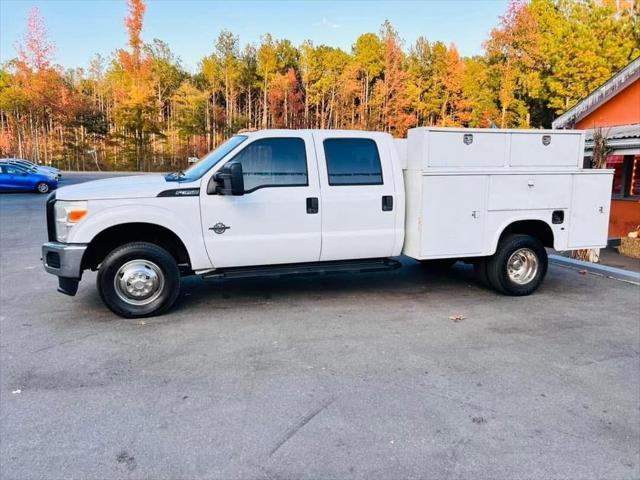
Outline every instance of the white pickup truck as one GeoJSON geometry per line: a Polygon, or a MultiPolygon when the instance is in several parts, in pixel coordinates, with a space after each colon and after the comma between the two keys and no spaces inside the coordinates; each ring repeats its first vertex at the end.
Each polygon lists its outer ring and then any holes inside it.
{"type": "Polygon", "coordinates": [[[59,277],[59,291],[74,296],[84,269],[98,270],[97,285],[102,300],[114,313],[128,318],[158,314],[170,308],[179,295],[181,275],[232,277],[315,273],[345,270],[375,271],[400,267],[396,257],[403,254],[428,264],[446,265],[461,260],[475,264],[480,281],[506,295],[530,295],[541,284],[547,269],[546,246],[559,250],[602,247],[606,244],[612,171],[583,169],[584,135],[578,131],[417,128],[410,130],[406,140],[394,140],[388,133],[326,130],[266,130],[236,135],[187,170],[165,175],[146,175],[106,179],[61,188],[47,199],[48,242],[43,245],[44,269],[59,277]]]}

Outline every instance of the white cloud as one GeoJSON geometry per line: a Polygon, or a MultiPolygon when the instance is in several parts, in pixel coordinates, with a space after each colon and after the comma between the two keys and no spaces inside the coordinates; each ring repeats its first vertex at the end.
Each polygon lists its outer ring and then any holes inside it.
{"type": "Polygon", "coordinates": [[[331,21],[325,17],[323,17],[321,21],[321,25],[334,29],[337,29],[341,27],[341,24],[336,23],[331,21]]]}

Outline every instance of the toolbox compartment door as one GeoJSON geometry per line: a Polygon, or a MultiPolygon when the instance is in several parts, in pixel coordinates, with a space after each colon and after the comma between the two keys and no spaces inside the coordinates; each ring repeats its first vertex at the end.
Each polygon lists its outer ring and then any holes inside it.
{"type": "Polygon", "coordinates": [[[557,174],[553,175],[535,174],[521,174],[517,175],[490,175],[490,189],[488,211],[501,210],[563,209],[568,209],[571,199],[571,192],[572,178],[571,174],[557,174]]]}
{"type": "Polygon", "coordinates": [[[587,172],[574,174],[573,183],[569,230],[568,245],[569,249],[584,248],[597,248],[606,246],[608,237],[608,228],[611,200],[612,170],[604,172],[587,172]]]}
{"type": "Polygon", "coordinates": [[[583,156],[582,133],[552,133],[545,131],[538,133],[532,130],[531,132],[511,134],[510,165],[516,167],[520,166],[535,167],[579,167],[583,156]]]}
{"type": "Polygon", "coordinates": [[[457,257],[481,253],[484,245],[484,233],[487,176],[483,175],[430,175],[422,177],[423,185],[421,239],[421,258],[438,257],[457,257]]]}
{"type": "Polygon", "coordinates": [[[428,167],[504,167],[507,142],[507,135],[492,132],[488,129],[487,133],[474,131],[466,133],[462,131],[429,131],[428,167]]]}

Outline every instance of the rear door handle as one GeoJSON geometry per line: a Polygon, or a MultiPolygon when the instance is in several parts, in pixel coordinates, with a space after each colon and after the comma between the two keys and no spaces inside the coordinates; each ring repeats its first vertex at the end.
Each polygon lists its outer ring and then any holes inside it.
{"type": "Polygon", "coordinates": [[[317,214],[319,210],[319,202],[317,197],[310,197],[306,199],[306,209],[308,214],[317,214]]]}
{"type": "Polygon", "coordinates": [[[382,211],[392,211],[393,209],[393,196],[389,195],[384,195],[386,196],[382,196],[382,211]]]}

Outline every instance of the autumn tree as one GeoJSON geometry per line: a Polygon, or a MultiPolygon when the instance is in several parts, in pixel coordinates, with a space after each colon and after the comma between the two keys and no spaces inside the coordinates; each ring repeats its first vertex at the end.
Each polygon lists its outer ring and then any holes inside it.
{"type": "Polygon", "coordinates": [[[466,59],[464,63],[465,67],[463,82],[463,98],[468,101],[468,105],[470,109],[468,121],[468,127],[485,128],[498,127],[496,122],[500,116],[495,93],[491,88],[489,71],[485,58],[481,56],[477,56],[466,59]]]}
{"type": "Polygon", "coordinates": [[[262,110],[262,117],[261,126],[266,129],[268,120],[268,99],[269,85],[273,77],[277,73],[278,61],[276,47],[272,37],[269,33],[262,37],[260,45],[257,52],[258,72],[262,79],[262,93],[263,97],[262,110]]]}
{"type": "Polygon", "coordinates": [[[134,148],[134,154],[137,170],[148,168],[145,164],[145,154],[150,134],[162,135],[158,123],[157,110],[159,106],[155,95],[153,71],[153,63],[150,57],[144,49],[141,34],[146,7],[143,0],[128,0],[129,15],[125,18],[125,23],[128,33],[129,50],[122,49],[117,51],[116,61],[111,72],[115,95],[118,101],[115,113],[117,120],[121,124],[122,131],[118,133],[125,141],[132,140],[134,148]]]}
{"type": "Polygon", "coordinates": [[[303,95],[298,80],[296,72],[293,68],[289,68],[285,74],[278,73],[274,76],[269,96],[269,106],[272,113],[272,127],[277,128],[298,128],[303,122],[301,114],[304,110],[303,95]]]}
{"type": "Polygon", "coordinates": [[[495,83],[500,110],[499,127],[504,128],[511,125],[528,126],[530,122],[529,116],[522,117],[518,114],[527,110],[522,108],[526,102],[522,94],[539,82],[538,78],[540,73],[540,32],[536,20],[529,7],[523,0],[511,0],[506,13],[500,18],[500,26],[492,31],[486,46],[489,59],[489,63],[495,83]]]}
{"type": "Polygon", "coordinates": [[[354,45],[353,50],[354,59],[360,74],[362,85],[360,123],[365,127],[369,127],[371,90],[374,83],[382,74],[384,69],[385,53],[385,48],[382,41],[379,36],[374,33],[367,33],[359,36],[354,45]]]}
{"type": "Polygon", "coordinates": [[[231,125],[235,114],[238,85],[238,81],[241,71],[239,58],[240,54],[239,49],[239,37],[228,31],[224,30],[219,35],[215,45],[215,54],[217,58],[220,70],[220,74],[223,87],[223,96],[225,108],[225,123],[228,129],[231,125]]]}
{"type": "Polygon", "coordinates": [[[304,41],[299,49],[300,53],[299,59],[300,81],[303,95],[304,107],[304,126],[309,129],[310,123],[310,116],[309,89],[311,84],[317,80],[317,65],[315,51],[312,41],[304,41]]]}
{"type": "Polygon", "coordinates": [[[408,82],[409,76],[404,67],[404,55],[400,47],[398,35],[389,22],[385,22],[382,28],[382,36],[384,43],[384,73],[383,78],[377,80],[374,87],[374,92],[380,125],[383,130],[391,133],[396,136],[404,136],[407,129],[415,124],[415,117],[410,110],[411,105],[408,82]]]}
{"type": "Polygon", "coordinates": [[[153,39],[151,43],[144,45],[143,50],[151,69],[151,75],[153,88],[158,106],[158,122],[167,122],[171,116],[171,109],[170,98],[183,82],[188,79],[188,74],[183,70],[180,59],[172,52],[167,43],[159,39],[153,39]]]}
{"type": "MultiPolygon", "coordinates": [[[[181,139],[186,141],[187,144],[188,156],[196,156],[206,149],[206,138],[207,126],[206,111],[208,108],[208,92],[197,88],[192,82],[184,81],[174,93],[172,97],[172,103],[174,107],[174,113],[175,124],[181,139]]],[[[175,147],[173,150],[172,164],[175,165],[175,147]]]]}
{"type": "Polygon", "coordinates": [[[296,47],[290,40],[265,34],[257,44],[244,44],[238,35],[226,29],[211,37],[210,52],[200,61],[195,72],[187,72],[169,46],[159,38],[145,44],[142,34],[145,0],[129,0],[125,22],[129,43],[108,57],[95,56],[86,69],[69,66],[65,70],[54,63],[54,44],[48,39],[43,18],[35,8],[27,18],[25,35],[18,40],[17,57],[0,66],[0,154],[15,155],[72,169],[94,168],[156,170],[185,168],[187,156],[200,156],[244,127],[343,128],[382,130],[400,137],[413,125],[432,125],[486,127],[548,127],[556,117],[640,54],[640,25],[637,2],[618,2],[611,0],[513,0],[485,43],[483,51],[472,57],[463,57],[455,46],[422,36],[406,49],[392,25],[386,21],[379,33],[364,33],[356,38],[350,51],[306,41],[296,47]]]}
{"type": "Polygon", "coordinates": [[[260,87],[260,83],[258,75],[258,68],[257,51],[254,45],[250,44],[245,46],[242,52],[240,62],[240,71],[238,80],[243,96],[243,118],[245,127],[255,127],[256,123],[254,118],[256,95],[260,87]]]}
{"type": "Polygon", "coordinates": [[[412,99],[412,105],[418,124],[425,125],[440,125],[442,121],[443,104],[446,100],[447,94],[445,87],[449,55],[447,46],[443,43],[438,41],[431,43],[424,37],[419,37],[410,49],[407,61],[407,69],[409,76],[409,92],[412,99]]]}

